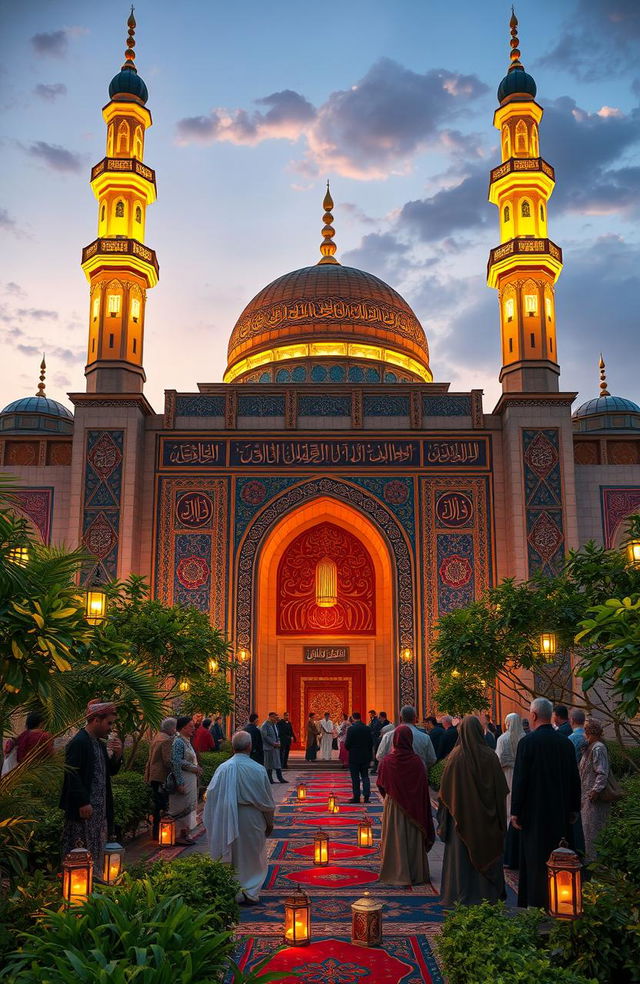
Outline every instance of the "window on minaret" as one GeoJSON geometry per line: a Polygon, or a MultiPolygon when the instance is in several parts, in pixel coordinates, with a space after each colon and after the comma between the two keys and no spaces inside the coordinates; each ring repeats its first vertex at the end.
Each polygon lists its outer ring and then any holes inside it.
{"type": "Polygon", "coordinates": [[[521,205],[521,215],[523,218],[527,218],[531,217],[531,207],[529,201],[524,200],[521,205]]]}
{"type": "Polygon", "coordinates": [[[507,160],[511,157],[510,146],[510,135],[508,126],[505,124],[502,129],[502,140],[503,156],[503,160],[507,160]]]}
{"type": "Polygon", "coordinates": [[[136,206],[135,213],[135,219],[136,223],[141,223],[142,219],[142,211],[140,206],[136,206]]]}
{"type": "Polygon", "coordinates": [[[101,210],[101,221],[104,221],[105,217],[105,206],[103,203],[101,210]]]}
{"type": "Polygon", "coordinates": [[[115,218],[124,218],[125,210],[124,200],[120,200],[116,203],[115,212],[115,218]]]}
{"type": "Polygon", "coordinates": [[[108,309],[110,317],[115,317],[119,314],[121,306],[121,299],[120,295],[116,294],[110,294],[108,297],[108,309]]]}
{"type": "Polygon", "coordinates": [[[513,298],[508,298],[505,303],[505,315],[507,322],[512,322],[514,317],[515,309],[515,304],[513,298]]]}
{"type": "Polygon", "coordinates": [[[128,149],[129,135],[129,129],[126,122],[122,121],[119,125],[117,139],[117,153],[126,153],[128,149]]]}
{"type": "Polygon", "coordinates": [[[538,129],[535,123],[532,127],[531,135],[532,153],[532,157],[539,157],[538,129]]]}
{"type": "Polygon", "coordinates": [[[516,153],[526,153],[527,151],[528,136],[526,124],[521,119],[516,126],[516,153]]]}
{"type": "Polygon", "coordinates": [[[540,217],[541,221],[544,221],[544,208],[542,204],[540,206],[540,217]]]}
{"type": "Polygon", "coordinates": [[[140,300],[137,298],[133,298],[131,302],[131,310],[132,320],[137,323],[139,319],[140,313],[140,300]]]}
{"type": "Polygon", "coordinates": [[[99,314],[100,304],[100,300],[99,296],[96,296],[93,301],[93,307],[92,312],[93,310],[92,318],[93,316],[93,322],[97,320],[99,314]]]}
{"type": "Polygon", "coordinates": [[[537,306],[538,304],[536,295],[531,294],[527,294],[525,297],[525,309],[528,316],[534,316],[537,312],[537,306]]]}
{"type": "Polygon", "coordinates": [[[550,297],[545,297],[545,308],[547,320],[550,321],[552,320],[552,302],[550,297]]]}
{"type": "Polygon", "coordinates": [[[510,221],[510,209],[509,205],[505,205],[503,211],[503,215],[504,221],[505,223],[510,221]]]}
{"type": "Polygon", "coordinates": [[[134,142],[133,157],[136,158],[141,159],[143,155],[142,130],[140,126],[137,126],[135,132],[134,138],[134,142]]]}

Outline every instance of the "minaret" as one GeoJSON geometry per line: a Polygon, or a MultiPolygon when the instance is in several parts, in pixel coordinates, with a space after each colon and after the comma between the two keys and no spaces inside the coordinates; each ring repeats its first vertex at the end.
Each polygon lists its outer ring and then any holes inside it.
{"type": "Polygon", "coordinates": [[[109,85],[110,102],[103,108],[103,117],[107,126],[106,157],[92,168],[91,184],[98,203],[98,238],[83,250],[82,265],[90,285],[89,340],[86,373],[88,393],[141,393],[145,379],[143,364],[143,350],[146,291],[158,282],[159,269],[155,252],[144,244],[146,209],[156,198],[155,172],[143,163],[145,130],[153,124],[150,112],[146,107],[148,91],[135,66],[135,20],[132,7],[128,22],[128,34],[124,65],[109,85]]]}
{"type": "Polygon", "coordinates": [[[499,106],[494,115],[494,125],[501,134],[502,164],[491,171],[489,200],[498,207],[501,245],[491,250],[488,265],[488,285],[498,289],[502,345],[502,366],[500,378],[504,392],[558,392],[559,368],[557,354],[554,285],[562,270],[562,251],[548,237],[548,202],[555,184],[554,169],[540,156],[538,128],[544,111],[535,101],[536,85],[521,63],[517,29],[518,21],[512,9],[510,66],[498,89],[499,106]]]}

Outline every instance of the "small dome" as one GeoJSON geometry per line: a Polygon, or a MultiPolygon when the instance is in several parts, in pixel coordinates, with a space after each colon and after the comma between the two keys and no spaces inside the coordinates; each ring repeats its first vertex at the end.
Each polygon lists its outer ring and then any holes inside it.
{"type": "Polygon", "coordinates": [[[605,413],[622,412],[640,413],[640,407],[634,402],[628,399],[615,396],[608,395],[592,399],[581,405],[573,414],[574,419],[605,413]]]}
{"type": "Polygon", "coordinates": [[[123,68],[120,72],[113,77],[109,86],[109,95],[112,100],[120,94],[125,94],[134,96],[145,105],[148,99],[148,90],[146,84],[133,68],[123,68]]]}
{"type": "Polygon", "coordinates": [[[22,397],[8,405],[1,412],[0,416],[16,413],[36,413],[65,418],[73,420],[73,414],[63,405],[47,397],[38,396],[22,397]]]}
{"type": "Polygon", "coordinates": [[[521,68],[514,68],[508,72],[501,82],[497,91],[497,96],[500,103],[509,96],[516,94],[522,94],[535,98],[537,91],[537,87],[534,78],[521,68]]]}

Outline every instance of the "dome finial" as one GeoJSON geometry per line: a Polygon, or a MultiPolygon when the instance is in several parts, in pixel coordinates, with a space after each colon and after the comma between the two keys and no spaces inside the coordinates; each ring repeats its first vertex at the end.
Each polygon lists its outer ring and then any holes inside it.
{"type": "Polygon", "coordinates": [[[327,189],[323,204],[324,211],[323,220],[325,224],[322,230],[323,241],[320,246],[320,250],[322,257],[318,264],[330,264],[339,265],[334,255],[337,248],[333,240],[335,234],[335,230],[332,225],[333,219],[332,211],[334,203],[330,193],[330,189],[329,180],[327,180],[327,189]]]}
{"type": "Polygon", "coordinates": [[[600,397],[605,397],[610,395],[608,388],[606,377],[606,370],[604,361],[601,352],[599,361],[600,381],[600,397]]]}
{"type": "Polygon", "coordinates": [[[137,73],[135,62],[135,31],[136,23],[134,15],[134,8],[132,4],[130,14],[127,22],[128,28],[128,37],[126,42],[127,46],[125,53],[125,61],[122,66],[122,70],[127,69],[137,73]]]}
{"type": "Polygon", "coordinates": [[[520,60],[521,53],[519,48],[518,27],[518,20],[515,14],[514,8],[512,5],[512,15],[510,19],[510,31],[511,35],[510,46],[511,47],[510,58],[511,63],[508,72],[518,69],[523,70],[523,66],[520,60]]]}
{"type": "Polygon", "coordinates": [[[43,354],[42,360],[40,366],[40,371],[39,378],[38,389],[35,395],[39,397],[45,397],[45,386],[46,366],[45,355],[43,354]]]}

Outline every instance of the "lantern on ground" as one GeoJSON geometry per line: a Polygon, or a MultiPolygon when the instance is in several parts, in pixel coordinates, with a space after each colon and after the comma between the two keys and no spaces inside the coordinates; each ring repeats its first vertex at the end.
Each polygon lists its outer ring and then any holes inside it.
{"type": "Polygon", "coordinates": [[[303,801],[307,799],[307,787],[304,782],[300,782],[297,787],[297,797],[298,801],[303,801]]]}
{"type": "Polygon", "coordinates": [[[314,861],[315,865],[320,866],[328,865],[329,861],[329,836],[324,830],[318,830],[314,838],[314,861]]]}
{"type": "Polygon", "coordinates": [[[310,944],[311,932],[311,905],[309,897],[298,887],[293,895],[284,900],[284,943],[289,946],[304,946],[310,944]]]}
{"type": "Polygon", "coordinates": [[[24,567],[28,564],[29,558],[29,552],[27,546],[19,546],[10,549],[7,555],[8,561],[18,566],[24,567]]]}
{"type": "Polygon", "coordinates": [[[557,638],[555,632],[544,632],[540,634],[539,643],[539,653],[544,656],[548,657],[552,657],[556,655],[558,651],[557,638]]]}
{"type": "Polygon", "coordinates": [[[366,815],[358,824],[357,837],[358,846],[362,848],[368,848],[373,846],[373,832],[371,819],[366,815]]]}
{"type": "Polygon", "coordinates": [[[84,596],[85,618],[87,622],[92,625],[97,625],[104,621],[106,617],[107,607],[107,595],[103,588],[98,585],[94,585],[86,589],[84,596]]]}
{"type": "Polygon", "coordinates": [[[105,845],[103,853],[102,881],[107,884],[115,884],[122,872],[124,853],[124,849],[118,842],[110,842],[105,845]]]}
{"type": "Polygon", "coordinates": [[[566,840],[562,839],[558,848],[552,852],[547,863],[548,893],[549,899],[549,914],[559,919],[574,919],[580,916],[583,911],[581,871],[582,866],[578,854],[569,848],[566,840]]]}
{"type": "Polygon", "coordinates": [[[172,847],[175,843],[175,837],[176,829],[175,820],[169,816],[165,816],[160,819],[159,826],[159,831],[158,842],[160,847],[172,847]]]}
{"type": "Polygon", "coordinates": [[[327,807],[328,812],[336,815],[339,811],[339,805],[337,796],[333,793],[331,793],[328,798],[327,807]]]}
{"type": "Polygon", "coordinates": [[[63,877],[62,893],[64,902],[67,907],[84,904],[92,890],[93,884],[93,859],[91,854],[86,848],[79,846],[67,853],[62,865],[63,877]]]}
{"type": "Polygon", "coordinates": [[[382,903],[377,902],[366,892],[364,897],[353,903],[351,907],[352,917],[352,923],[351,942],[357,945],[368,947],[380,946],[382,942],[382,903]]]}
{"type": "Polygon", "coordinates": [[[219,668],[219,664],[218,660],[214,658],[210,658],[208,661],[208,669],[211,674],[216,674],[219,668]]]}
{"type": "Polygon", "coordinates": [[[626,548],[628,563],[636,568],[640,568],[640,539],[632,539],[627,542],[626,548]]]}

